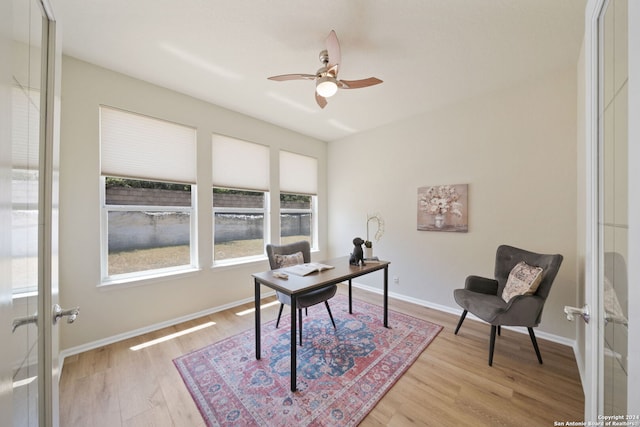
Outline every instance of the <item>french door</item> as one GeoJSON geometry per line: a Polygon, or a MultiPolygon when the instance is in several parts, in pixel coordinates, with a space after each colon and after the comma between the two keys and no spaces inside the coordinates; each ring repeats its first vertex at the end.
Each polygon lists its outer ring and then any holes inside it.
{"type": "Polygon", "coordinates": [[[1,266],[0,309],[2,352],[0,356],[0,403],[3,425],[24,426],[58,426],[58,338],[54,320],[58,289],[57,247],[58,243],[58,137],[56,70],[60,58],[56,43],[56,26],[48,0],[2,0],[0,42],[2,62],[0,78],[0,106],[2,130],[0,134],[0,151],[2,158],[0,173],[1,204],[0,209],[1,266]]]}
{"type": "Polygon", "coordinates": [[[630,402],[637,401],[629,394],[633,387],[629,380],[630,310],[634,309],[630,302],[630,271],[637,271],[630,261],[630,227],[629,202],[634,190],[629,182],[629,43],[628,28],[632,23],[628,13],[630,0],[591,0],[587,6],[585,53],[587,68],[586,78],[587,134],[587,175],[590,179],[587,186],[588,216],[586,279],[586,302],[592,309],[592,322],[585,327],[585,419],[598,422],[608,416],[624,416],[635,413],[638,408],[629,407],[630,402]]]}
{"type": "Polygon", "coordinates": [[[599,289],[601,293],[603,320],[600,326],[601,343],[602,393],[601,410],[603,415],[625,415],[630,413],[627,407],[628,367],[629,305],[628,301],[629,287],[627,263],[629,258],[628,243],[629,228],[628,211],[628,54],[627,50],[628,0],[609,0],[604,3],[599,20],[599,103],[599,173],[600,205],[598,225],[599,289]]]}

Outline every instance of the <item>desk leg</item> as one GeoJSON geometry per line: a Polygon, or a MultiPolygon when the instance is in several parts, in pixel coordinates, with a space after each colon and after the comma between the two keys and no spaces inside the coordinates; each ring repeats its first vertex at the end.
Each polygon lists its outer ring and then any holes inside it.
{"type": "Polygon", "coordinates": [[[350,278],[348,281],[348,288],[349,306],[349,314],[352,314],[352,281],[350,278]]]}
{"type": "Polygon", "coordinates": [[[384,271],[384,323],[384,327],[388,328],[388,274],[388,266],[385,266],[384,271]]]}
{"type": "Polygon", "coordinates": [[[297,332],[296,328],[297,310],[297,298],[292,295],[291,298],[291,341],[291,357],[290,355],[291,362],[291,366],[290,381],[291,385],[290,387],[292,392],[296,392],[297,372],[297,332]]]}
{"type": "Polygon", "coordinates": [[[261,357],[261,327],[260,288],[260,284],[257,279],[254,279],[255,293],[255,336],[256,358],[258,361],[261,357]]]}

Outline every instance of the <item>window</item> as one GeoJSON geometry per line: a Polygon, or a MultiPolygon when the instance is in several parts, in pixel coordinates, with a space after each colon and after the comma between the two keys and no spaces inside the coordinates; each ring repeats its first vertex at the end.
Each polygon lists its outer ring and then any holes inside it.
{"type": "Polygon", "coordinates": [[[291,243],[302,240],[308,241],[312,247],[314,246],[315,226],[315,196],[296,194],[288,194],[280,193],[280,230],[281,244],[291,243]]]}
{"type": "Polygon", "coordinates": [[[126,274],[191,265],[191,236],[193,212],[192,208],[191,185],[123,179],[103,176],[105,192],[105,211],[107,228],[107,277],[111,277],[126,274]]]}
{"type": "Polygon", "coordinates": [[[186,270],[197,267],[197,258],[195,242],[196,222],[194,205],[195,181],[195,130],[185,126],[107,107],[100,107],[100,118],[102,193],[102,282],[125,280],[186,270]]]}
{"type": "Polygon", "coordinates": [[[265,256],[265,244],[269,241],[268,214],[269,162],[269,147],[220,135],[213,135],[212,140],[213,221],[214,263],[228,263],[265,256]]]}
{"type": "Polygon", "coordinates": [[[266,192],[245,191],[213,187],[214,236],[214,260],[218,262],[263,255],[266,241],[265,235],[267,214],[266,209],[266,192]]]}
{"type": "Polygon", "coordinates": [[[317,248],[317,176],[318,172],[317,159],[311,157],[284,151],[280,151],[280,233],[281,243],[287,243],[299,240],[308,240],[313,248],[317,248]]]}

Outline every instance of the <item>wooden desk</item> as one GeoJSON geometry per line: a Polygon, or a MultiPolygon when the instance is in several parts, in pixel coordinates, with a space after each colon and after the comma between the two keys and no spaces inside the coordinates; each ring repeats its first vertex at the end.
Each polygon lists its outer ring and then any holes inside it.
{"type": "Polygon", "coordinates": [[[255,322],[256,344],[256,360],[261,358],[260,286],[264,285],[287,295],[291,296],[291,391],[296,391],[297,354],[296,323],[297,298],[307,292],[347,281],[349,286],[349,313],[352,314],[352,279],[375,271],[384,270],[383,315],[384,326],[388,328],[388,268],[389,262],[383,261],[376,263],[370,263],[363,266],[354,266],[349,264],[349,256],[323,261],[321,262],[335,267],[332,269],[318,272],[302,277],[289,274],[288,279],[281,279],[273,276],[273,271],[269,271],[253,274],[255,291],[255,322]]]}

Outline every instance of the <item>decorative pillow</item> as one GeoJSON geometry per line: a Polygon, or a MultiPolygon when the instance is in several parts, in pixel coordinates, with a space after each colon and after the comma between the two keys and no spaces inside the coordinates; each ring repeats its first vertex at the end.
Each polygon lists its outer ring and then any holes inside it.
{"type": "Polygon", "coordinates": [[[303,252],[299,252],[289,255],[275,254],[274,257],[276,268],[281,268],[305,263],[304,262],[303,252]]]}
{"type": "Polygon", "coordinates": [[[529,265],[523,261],[521,261],[511,270],[505,287],[502,294],[502,297],[505,302],[509,302],[510,299],[518,295],[530,295],[535,293],[542,279],[543,268],[529,265]]]}

